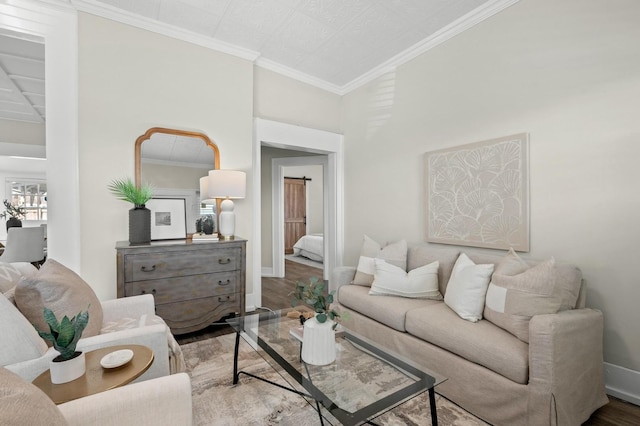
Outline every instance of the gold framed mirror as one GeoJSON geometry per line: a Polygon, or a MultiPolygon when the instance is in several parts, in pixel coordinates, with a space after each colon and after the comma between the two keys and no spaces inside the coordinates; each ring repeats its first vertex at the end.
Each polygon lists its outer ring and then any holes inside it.
{"type": "MultiPolygon", "coordinates": [[[[195,221],[201,214],[199,177],[207,176],[209,170],[220,168],[220,156],[218,146],[204,133],[157,127],[149,129],[142,135],[137,138],[135,144],[135,184],[139,187],[143,182],[151,185],[154,189],[154,198],[185,198],[186,209],[187,234],[195,233],[195,221]]],[[[213,212],[217,214],[217,205],[213,212]]]]}

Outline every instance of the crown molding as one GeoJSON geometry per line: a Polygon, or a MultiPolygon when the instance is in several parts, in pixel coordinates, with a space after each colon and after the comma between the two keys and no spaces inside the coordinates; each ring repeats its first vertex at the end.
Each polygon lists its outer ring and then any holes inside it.
{"type": "MultiPolygon", "coordinates": [[[[416,44],[346,84],[340,86],[307,74],[260,56],[260,53],[221,41],[177,27],[151,19],[140,16],[99,2],[95,0],[67,0],[78,10],[181,40],[224,53],[252,61],[257,66],[270,70],[288,77],[333,93],[342,96],[364,85],[433,48],[514,4],[521,0],[492,0],[472,11],[416,44]]],[[[64,3],[64,0],[39,0],[49,2],[64,3]]]]}
{"type": "Polygon", "coordinates": [[[255,61],[256,66],[267,69],[291,78],[333,93],[339,95],[344,95],[342,87],[313,76],[304,73],[271,60],[261,57],[255,61]]]}
{"type": "Polygon", "coordinates": [[[446,41],[496,14],[521,0],[493,0],[472,11],[409,48],[341,87],[342,95],[346,94],[364,85],[389,72],[394,70],[399,66],[411,60],[446,41]]]}
{"type": "Polygon", "coordinates": [[[91,14],[126,24],[204,47],[254,62],[256,61],[260,54],[252,50],[243,48],[203,35],[196,33],[158,21],[137,15],[127,11],[120,9],[92,0],[70,0],[74,7],[79,11],[91,14]]]}

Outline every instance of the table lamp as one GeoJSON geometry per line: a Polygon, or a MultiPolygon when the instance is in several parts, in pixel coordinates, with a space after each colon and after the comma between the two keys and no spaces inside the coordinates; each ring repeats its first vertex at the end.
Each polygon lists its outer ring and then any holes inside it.
{"type": "Polygon", "coordinates": [[[211,198],[225,198],[221,204],[220,209],[221,211],[218,217],[219,232],[223,240],[229,240],[233,239],[235,228],[235,221],[234,204],[232,199],[242,199],[245,197],[246,185],[246,174],[240,171],[224,170],[210,170],[208,176],[208,193],[211,198]]]}
{"type": "Polygon", "coordinates": [[[216,199],[209,196],[208,185],[209,179],[208,174],[207,176],[201,177],[199,181],[200,189],[200,200],[201,204],[214,205],[216,204],[216,199]]]}

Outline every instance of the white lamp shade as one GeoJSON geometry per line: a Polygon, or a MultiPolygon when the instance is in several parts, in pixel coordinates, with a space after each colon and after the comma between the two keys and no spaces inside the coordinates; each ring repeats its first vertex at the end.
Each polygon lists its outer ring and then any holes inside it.
{"type": "Polygon", "coordinates": [[[243,171],[223,170],[210,170],[208,176],[208,193],[210,198],[219,198],[240,199],[245,198],[246,188],[246,175],[243,171]]]}
{"type": "Polygon", "coordinates": [[[206,204],[215,204],[216,200],[212,198],[208,195],[208,185],[209,177],[205,176],[200,178],[199,182],[200,186],[200,199],[201,203],[206,204]]]}

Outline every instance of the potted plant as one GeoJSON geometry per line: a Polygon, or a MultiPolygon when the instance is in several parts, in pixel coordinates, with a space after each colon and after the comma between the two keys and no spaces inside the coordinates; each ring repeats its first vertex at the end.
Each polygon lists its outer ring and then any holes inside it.
{"type": "Polygon", "coordinates": [[[3,203],[5,207],[5,211],[0,214],[0,217],[4,218],[9,217],[6,223],[6,228],[7,230],[12,227],[22,227],[22,221],[25,217],[26,213],[25,207],[13,205],[9,200],[5,199],[3,203]]]}
{"type": "Polygon", "coordinates": [[[336,356],[335,330],[340,320],[340,315],[334,310],[330,308],[334,298],[334,292],[326,294],[324,282],[316,277],[311,277],[307,283],[301,281],[297,282],[295,290],[289,294],[293,296],[291,303],[293,307],[303,303],[314,309],[315,316],[304,321],[304,327],[301,357],[306,363],[316,365],[327,365],[334,361],[336,356]]]}
{"type": "Polygon", "coordinates": [[[135,207],[129,210],[129,242],[134,245],[137,244],[148,244],[151,240],[151,211],[144,206],[153,196],[153,191],[150,185],[146,185],[136,186],[130,178],[125,179],[115,179],[109,184],[108,188],[117,198],[132,203],[135,207]]]}
{"type": "Polygon", "coordinates": [[[85,373],[85,357],[84,353],[76,350],[77,344],[81,336],[89,321],[89,314],[88,310],[80,313],[70,319],[65,315],[60,322],[49,308],[44,307],[43,311],[45,320],[49,327],[49,332],[42,331],[37,329],[39,335],[44,339],[52,342],[53,346],[60,354],[50,362],[50,370],[52,383],[56,384],[69,382],[76,379],[85,373]]]}

